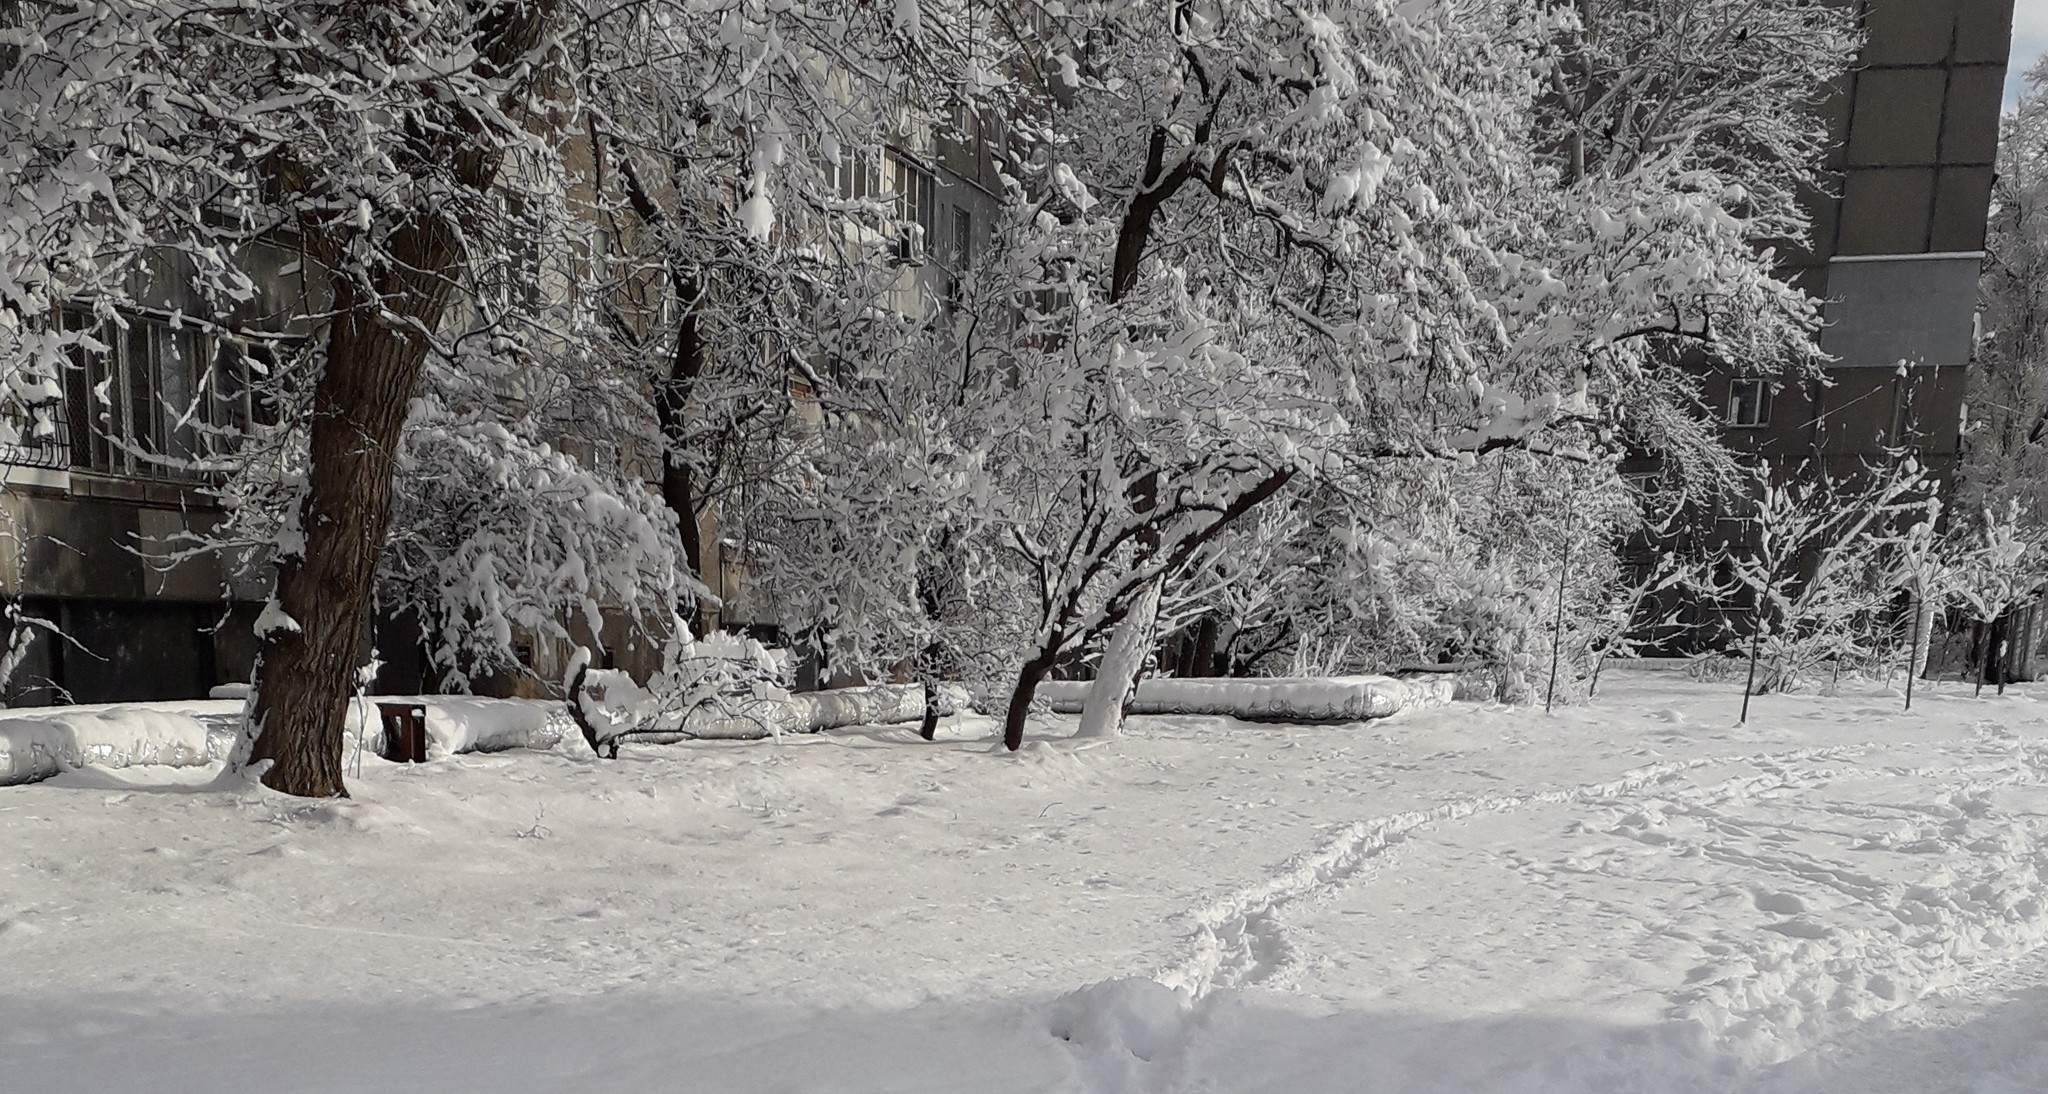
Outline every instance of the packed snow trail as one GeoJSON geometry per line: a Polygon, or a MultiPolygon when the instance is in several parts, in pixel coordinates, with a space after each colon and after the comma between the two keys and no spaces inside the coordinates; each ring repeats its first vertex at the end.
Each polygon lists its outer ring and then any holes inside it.
{"type": "MultiPolygon", "coordinates": [[[[1214,987],[1240,988],[1261,985],[1283,971],[1292,948],[1281,925],[1281,913],[1288,905],[1330,897],[1387,852],[1419,830],[1483,813],[1509,813],[1533,804],[1552,804],[1618,798],[1698,769],[1747,762],[1760,765],[1791,763],[1851,754],[1861,749],[1855,746],[1835,746],[1755,758],[1708,759],[1653,765],[1615,780],[1563,790],[1458,799],[1437,807],[1352,823],[1317,848],[1289,861],[1268,879],[1195,914],[1196,925],[1188,956],[1156,977],[1164,984],[1201,996],[1214,987]]],[[[1736,784],[1753,784],[1760,776],[1746,775],[1731,781],[1736,784]]]]}
{"type": "Polygon", "coordinates": [[[1287,934],[1262,945],[1319,966],[1298,980],[1305,993],[1430,1007],[1456,996],[1504,1013],[1538,1008],[1620,1022],[1673,1022],[1705,1032],[1713,1045],[1755,1065],[1787,1060],[1880,1015],[1983,978],[2036,963],[2048,938],[2048,753],[1993,724],[1974,739],[1944,742],[1932,750],[1856,747],[1689,764],[1685,771],[1516,801],[1524,817],[1453,802],[1430,819],[1454,823],[1398,825],[1392,839],[1356,845],[1368,849],[1399,844],[1411,852],[1367,886],[1343,893],[1308,887],[1244,920],[1258,930],[1287,934]],[[1389,937],[1411,928],[1432,944],[1410,951],[1382,941],[1380,959],[1355,961],[1327,951],[1355,935],[1361,922],[1389,937]],[[1482,937],[1457,945],[1450,934],[1426,934],[1484,894],[1493,898],[1482,914],[1463,917],[1482,937]],[[1698,785],[1677,776],[1730,765],[1754,767],[1756,772],[1698,785]],[[1540,911],[1501,915],[1516,906],[1502,895],[1541,893],[1540,911]],[[1299,917],[1282,914],[1286,903],[1314,906],[1299,917]],[[1515,940],[1504,953],[1485,933],[1515,940]]]}

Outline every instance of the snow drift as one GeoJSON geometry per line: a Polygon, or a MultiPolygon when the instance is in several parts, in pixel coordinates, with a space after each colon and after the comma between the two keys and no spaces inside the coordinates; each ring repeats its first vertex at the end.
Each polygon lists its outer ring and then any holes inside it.
{"type": "Polygon", "coordinates": [[[234,700],[197,702],[81,706],[12,711],[0,719],[0,785],[27,783],[52,776],[63,770],[86,766],[117,768],[140,764],[192,766],[225,759],[232,747],[243,704],[234,700]]]}

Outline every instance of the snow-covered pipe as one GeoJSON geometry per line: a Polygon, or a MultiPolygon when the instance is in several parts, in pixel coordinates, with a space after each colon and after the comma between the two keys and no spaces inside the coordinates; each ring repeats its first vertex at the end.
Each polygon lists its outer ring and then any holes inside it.
{"type": "Polygon", "coordinates": [[[0,786],[34,782],[73,768],[92,766],[115,768],[141,764],[192,766],[224,760],[234,745],[243,704],[235,701],[204,701],[181,704],[124,704],[22,709],[0,712],[0,786]]]}
{"type": "MultiPolygon", "coordinates": [[[[1180,714],[1230,716],[1251,720],[1320,722],[1344,722],[1383,718],[1403,710],[1445,704],[1453,698],[1457,681],[1449,675],[1407,680],[1381,676],[1353,676],[1322,678],[1155,678],[1139,682],[1129,708],[1133,714],[1180,714]]],[[[1071,713],[1082,710],[1093,683],[1087,681],[1046,681],[1037,692],[1056,712],[1071,713]]]]}
{"type": "MultiPolygon", "coordinates": [[[[244,706],[239,699],[28,708],[0,712],[0,786],[34,782],[77,767],[119,768],[138,765],[197,766],[225,760],[234,746],[244,706]]],[[[377,702],[409,702],[424,705],[430,751],[436,755],[524,748],[551,749],[570,726],[563,704],[557,702],[441,696],[410,697],[378,696],[350,701],[345,724],[350,753],[358,746],[374,756],[383,738],[377,702]]]]}
{"type": "MultiPolygon", "coordinates": [[[[660,743],[691,739],[751,740],[782,734],[806,734],[857,725],[887,725],[921,721],[925,711],[923,691],[919,684],[888,684],[797,693],[775,698],[734,700],[723,709],[708,705],[691,712],[678,731],[631,733],[629,739],[660,743]]],[[[965,689],[956,684],[941,684],[938,691],[942,716],[971,706],[965,689]]]]}

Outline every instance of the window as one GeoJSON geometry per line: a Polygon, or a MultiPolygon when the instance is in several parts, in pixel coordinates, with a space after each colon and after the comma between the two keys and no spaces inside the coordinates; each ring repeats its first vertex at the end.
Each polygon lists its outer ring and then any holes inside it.
{"type": "Polygon", "coordinates": [[[68,330],[87,331],[105,350],[73,346],[65,387],[65,414],[70,440],[70,465],[78,469],[141,477],[189,477],[200,472],[192,463],[232,453],[262,409],[255,405],[254,381],[268,373],[271,358],[266,348],[213,337],[188,324],[175,327],[165,320],[137,315],[126,316],[126,328],[115,322],[99,325],[83,310],[67,310],[62,318],[68,330]]]}
{"type": "Polygon", "coordinates": [[[882,192],[878,160],[873,154],[857,152],[842,152],[834,173],[839,197],[855,201],[867,199],[882,192]]]}
{"type": "Polygon", "coordinates": [[[904,242],[900,252],[905,260],[922,256],[931,244],[937,241],[936,224],[936,181],[933,175],[901,153],[893,154],[895,211],[904,242]]]}
{"type": "Polygon", "coordinates": [[[69,466],[68,436],[61,398],[61,385],[39,376],[33,384],[18,378],[13,391],[0,392],[0,464],[33,467],[55,470],[69,466]]]}
{"type": "Polygon", "coordinates": [[[1766,382],[1760,379],[1737,378],[1731,381],[1727,415],[1728,424],[1735,427],[1747,428],[1760,427],[1768,424],[1771,392],[1766,382]]]}
{"type": "Polygon", "coordinates": [[[889,147],[879,153],[843,152],[832,174],[839,197],[848,201],[872,201],[884,205],[896,225],[897,255],[902,261],[917,261],[937,239],[937,184],[933,174],[902,151],[889,147]]]}
{"type": "Polygon", "coordinates": [[[957,308],[963,299],[964,291],[962,281],[966,273],[972,268],[973,256],[972,218],[969,210],[956,206],[951,210],[949,239],[947,245],[949,268],[945,284],[945,303],[950,308],[957,308]]]}
{"type": "Polygon", "coordinates": [[[969,210],[957,206],[952,209],[952,259],[956,271],[963,272],[972,269],[973,253],[972,217],[969,210]]]}

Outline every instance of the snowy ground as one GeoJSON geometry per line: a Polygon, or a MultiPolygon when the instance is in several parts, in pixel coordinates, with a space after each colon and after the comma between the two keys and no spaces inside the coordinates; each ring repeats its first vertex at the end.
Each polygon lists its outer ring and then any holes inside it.
{"type": "Polygon", "coordinates": [[[1736,688],[1651,670],[1620,670],[1598,703],[1556,714],[1460,705],[1349,727],[1274,726],[1207,718],[1137,718],[1127,738],[1089,748],[1057,742],[1002,755],[985,721],[958,722],[934,745],[904,728],[762,742],[631,748],[610,764],[565,747],[395,766],[367,758],[353,801],[322,804],[206,787],[208,770],[81,772],[0,792],[0,1091],[945,1091],[1600,1092],[2041,1091],[2048,1083],[2048,710],[2026,690],[1977,700],[1953,683],[1919,696],[1911,715],[1880,688],[1757,700],[1748,727],[1735,728],[1736,688]]]}

